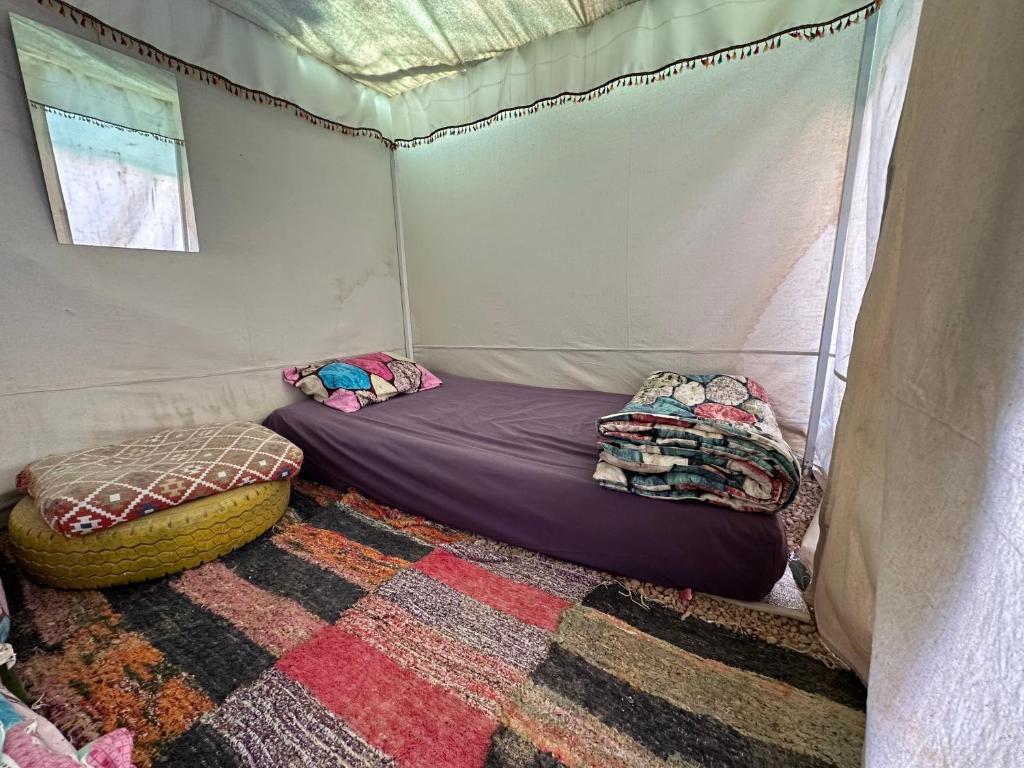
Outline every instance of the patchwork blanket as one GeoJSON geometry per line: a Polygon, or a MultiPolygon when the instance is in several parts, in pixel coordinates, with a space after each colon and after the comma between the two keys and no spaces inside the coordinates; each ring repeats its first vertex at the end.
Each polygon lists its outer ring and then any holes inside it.
{"type": "Polygon", "coordinates": [[[672,500],[696,499],[744,511],[775,513],[793,499],[800,482],[800,465],[783,438],[767,396],[760,384],[741,375],[689,375],[660,371],[650,374],[639,391],[620,412],[600,418],[600,458],[594,477],[605,488],[672,500]]]}
{"type": "Polygon", "coordinates": [[[169,430],[121,443],[64,455],[49,456],[27,465],[17,477],[17,488],[33,497],[41,514],[51,528],[66,535],[87,534],[158,511],[249,484],[292,478],[301,467],[303,451],[276,433],[252,422],[234,422],[169,430]]]}

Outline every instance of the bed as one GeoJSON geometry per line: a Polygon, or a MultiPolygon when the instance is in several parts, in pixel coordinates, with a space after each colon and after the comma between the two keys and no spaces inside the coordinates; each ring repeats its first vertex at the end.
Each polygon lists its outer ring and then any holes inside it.
{"type": "Polygon", "coordinates": [[[684,587],[741,600],[760,600],[783,574],[787,561],[785,533],[779,515],[739,512],[698,502],[665,501],[605,490],[592,479],[596,460],[597,418],[621,408],[631,395],[537,387],[485,381],[440,373],[445,385],[345,414],[309,399],[275,410],[263,423],[300,447],[305,455],[302,476],[338,488],[351,486],[388,505],[456,527],[584,565],[669,586],[684,587]]]}

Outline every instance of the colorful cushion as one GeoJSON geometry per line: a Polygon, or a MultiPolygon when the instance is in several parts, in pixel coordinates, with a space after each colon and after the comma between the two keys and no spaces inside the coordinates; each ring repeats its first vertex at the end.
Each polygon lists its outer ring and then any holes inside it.
{"type": "MultiPolygon", "coordinates": [[[[9,635],[11,626],[10,612],[4,589],[2,583],[0,583],[0,644],[5,644],[9,635]]],[[[1,663],[3,658],[0,658],[1,663]]]]}
{"type": "Polygon", "coordinates": [[[106,734],[77,752],[68,753],[62,749],[55,749],[52,744],[41,738],[36,724],[23,722],[16,725],[6,733],[3,745],[3,755],[11,760],[9,764],[18,768],[134,768],[131,760],[133,741],[132,735],[127,729],[121,728],[106,734]]]}
{"type": "Polygon", "coordinates": [[[358,356],[326,360],[286,369],[283,373],[284,380],[325,405],[349,413],[354,412],[367,405],[382,402],[399,394],[406,394],[439,387],[443,382],[424,367],[406,359],[380,352],[375,352],[358,356]]]}
{"type": "Polygon", "coordinates": [[[133,738],[130,731],[120,728],[104,735],[77,751],[54,725],[17,699],[10,691],[0,685],[0,742],[2,746],[3,765],[19,768],[101,768],[131,768],[133,738]]]}
{"type": "Polygon", "coordinates": [[[170,430],[114,445],[41,459],[28,465],[17,477],[18,488],[32,496],[42,517],[51,528],[66,535],[87,534],[164,509],[249,484],[289,479],[301,469],[302,451],[275,432],[251,422],[234,422],[170,430]]]}

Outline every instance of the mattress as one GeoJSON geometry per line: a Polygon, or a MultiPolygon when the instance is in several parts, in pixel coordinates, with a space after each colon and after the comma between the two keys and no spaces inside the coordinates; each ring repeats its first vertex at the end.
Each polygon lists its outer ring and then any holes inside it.
{"type": "Polygon", "coordinates": [[[611,573],[742,600],[758,600],[768,593],[788,563],[785,535],[780,516],[735,511],[699,502],[652,499],[603,489],[594,480],[598,417],[619,410],[631,395],[537,387],[485,381],[442,373],[443,386],[344,414],[309,399],[275,410],[263,423],[300,447],[305,455],[302,476],[338,488],[352,486],[378,501],[449,525],[611,573]]]}

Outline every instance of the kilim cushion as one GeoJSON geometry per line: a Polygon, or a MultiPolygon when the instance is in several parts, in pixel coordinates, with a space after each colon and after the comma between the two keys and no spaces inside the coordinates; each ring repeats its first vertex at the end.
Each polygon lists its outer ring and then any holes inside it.
{"type": "Polygon", "coordinates": [[[164,509],[249,484],[292,478],[302,465],[302,450],[271,430],[251,422],[234,422],[169,430],[114,445],[41,459],[28,465],[18,474],[17,487],[34,498],[39,512],[50,527],[66,535],[87,534],[164,509]]]}
{"type": "Polygon", "coordinates": [[[375,352],[353,357],[330,359],[290,368],[283,371],[284,380],[325,405],[344,412],[354,412],[367,405],[381,402],[400,394],[407,394],[438,387],[443,383],[438,377],[417,363],[382,352],[375,352]]]}

